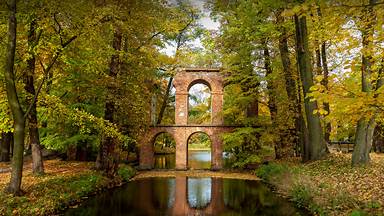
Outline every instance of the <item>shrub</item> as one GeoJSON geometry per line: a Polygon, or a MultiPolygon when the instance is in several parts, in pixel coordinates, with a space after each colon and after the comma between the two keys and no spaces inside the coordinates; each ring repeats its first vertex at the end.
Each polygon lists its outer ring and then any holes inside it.
{"type": "Polygon", "coordinates": [[[128,181],[129,179],[135,175],[136,171],[132,167],[125,165],[121,165],[118,170],[118,174],[124,181],[128,181]]]}
{"type": "Polygon", "coordinates": [[[302,185],[294,185],[291,192],[292,200],[296,203],[298,207],[305,207],[309,206],[312,202],[313,198],[310,189],[302,185]]]}
{"type": "Polygon", "coordinates": [[[263,165],[255,171],[255,174],[259,177],[266,181],[270,181],[272,178],[276,178],[284,173],[290,172],[287,166],[274,163],[269,163],[271,164],[263,165]]]}

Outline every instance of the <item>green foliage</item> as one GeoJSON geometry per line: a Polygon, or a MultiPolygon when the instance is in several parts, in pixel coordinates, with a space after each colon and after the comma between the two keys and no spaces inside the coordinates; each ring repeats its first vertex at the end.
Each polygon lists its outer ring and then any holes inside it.
{"type": "Polygon", "coordinates": [[[118,171],[118,175],[124,180],[122,181],[127,181],[129,180],[135,175],[136,171],[135,169],[130,166],[124,165],[120,165],[118,171]]]}
{"type": "Polygon", "coordinates": [[[188,119],[188,123],[195,124],[210,124],[211,122],[212,115],[211,100],[211,93],[209,87],[203,84],[196,84],[189,89],[188,119]]]}
{"type": "MultiPolygon", "coordinates": [[[[0,97],[0,133],[3,132],[9,132],[13,131],[13,123],[12,116],[9,109],[8,104],[8,100],[7,102],[6,97],[2,97],[1,99],[0,97]]],[[[1,87],[0,86],[0,91],[1,91],[1,87]]],[[[1,95],[1,92],[0,93],[1,95]]]]}
{"type": "Polygon", "coordinates": [[[377,201],[372,201],[367,203],[367,208],[373,209],[377,209],[381,208],[381,204],[377,201]]]}
{"type": "Polygon", "coordinates": [[[291,193],[292,197],[292,200],[296,203],[298,207],[303,208],[308,207],[312,202],[313,198],[312,191],[309,190],[306,186],[300,185],[295,185],[292,189],[291,193]]]}
{"type": "Polygon", "coordinates": [[[207,149],[211,150],[211,141],[208,135],[204,133],[200,132],[191,135],[188,140],[188,149],[191,150],[195,149],[202,150],[207,149]]]}
{"type": "Polygon", "coordinates": [[[248,164],[261,163],[265,157],[271,156],[273,153],[273,148],[260,141],[260,134],[263,130],[262,128],[247,127],[243,128],[237,128],[234,132],[225,134],[223,135],[224,151],[228,153],[235,158],[235,162],[231,165],[234,167],[243,168],[248,164]]]}
{"type": "Polygon", "coordinates": [[[285,173],[289,172],[289,168],[281,164],[274,163],[270,163],[270,164],[260,166],[259,168],[255,170],[255,174],[259,177],[266,181],[270,181],[277,176],[279,176],[285,173]]]}
{"type": "Polygon", "coordinates": [[[174,139],[170,134],[166,133],[161,133],[156,136],[156,137],[153,144],[154,144],[154,152],[157,153],[175,153],[176,143],[174,139]]]}
{"type": "Polygon", "coordinates": [[[368,213],[362,210],[355,210],[349,215],[352,216],[367,216],[368,214],[368,213]]]}

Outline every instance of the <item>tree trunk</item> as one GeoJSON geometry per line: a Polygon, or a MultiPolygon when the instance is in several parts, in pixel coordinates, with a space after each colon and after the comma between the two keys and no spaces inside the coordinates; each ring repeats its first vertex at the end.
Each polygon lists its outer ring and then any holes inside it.
{"type": "MultiPolygon", "coordinates": [[[[321,56],[323,71],[323,79],[321,82],[324,87],[328,90],[328,82],[329,74],[327,62],[326,49],[326,43],[324,42],[322,42],[321,49],[321,56]]],[[[330,122],[327,122],[325,126],[325,133],[324,140],[325,138],[326,143],[330,143],[330,136],[332,128],[330,122]]],[[[330,108],[329,103],[324,103],[324,108],[327,112],[327,114],[328,116],[330,112],[330,108]]]]}
{"type": "Polygon", "coordinates": [[[313,86],[313,76],[310,57],[310,53],[308,45],[308,37],[306,20],[306,16],[302,15],[299,17],[295,14],[296,41],[297,60],[303,87],[304,97],[305,112],[307,121],[308,135],[309,144],[307,149],[305,149],[307,155],[309,160],[317,160],[327,153],[327,149],[324,140],[319,115],[312,113],[317,109],[317,105],[316,101],[312,101],[306,96],[310,91],[311,86],[313,86]]]}
{"type": "Polygon", "coordinates": [[[275,125],[276,121],[277,112],[276,99],[276,95],[272,79],[268,78],[272,73],[273,72],[271,66],[270,56],[266,41],[263,42],[264,67],[264,68],[266,72],[266,76],[268,80],[267,87],[269,93],[268,102],[268,107],[270,112],[272,124],[275,125]]]}
{"type": "Polygon", "coordinates": [[[12,163],[12,167],[11,178],[8,186],[6,191],[15,195],[21,195],[21,182],[22,178],[23,158],[24,145],[25,125],[25,121],[24,114],[20,105],[15,85],[14,64],[16,45],[16,31],[17,27],[16,12],[16,0],[10,0],[9,5],[10,12],[9,15],[8,40],[7,53],[7,57],[4,70],[4,73],[6,85],[7,97],[9,104],[10,108],[12,112],[14,123],[14,145],[12,163]]]}
{"type": "Polygon", "coordinates": [[[273,84],[272,79],[269,79],[268,76],[270,76],[272,73],[271,62],[271,57],[268,49],[267,44],[264,40],[263,44],[264,48],[264,68],[266,72],[265,75],[267,77],[268,81],[267,87],[268,91],[268,108],[271,115],[272,124],[274,125],[276,122],[277,111],[276,102],[276,93],[273,84]]]}
{"type": "Polygon", "coordinates": [[[300,133],[301,129],[300,122],[300,104],[298,100],[298,97],[297,79],[292,71],[291,62],[289,57],[288,40],[288,36],[285,27],[283,26],[284,22],[284,18],[281,15],[282,10],[277,13],[277,22],[280,26],[279,28],[280,32],[279,39],[279,47],[280,55],[282,63],[286,89],[289,101],[289,109],[293,111],[294,118],[295,128],[294,130],[290,130],[290,137],[293,141],[296,151],[300,150],[300,146],[304,146],[303,139],[300,138],[300,133]]]}
{"type": "Polygon", "coordinates": [[[9,162],[10,160],[11,143],[13,142],[13,133],[11,132],[6,132],[8,133],[3,132],[2,134],[1,132],[0,145],[1,149],[0,150],[0,162],[9,162]]]}
{"type": "MultiPolygon", "coordinates": [[[[327,54],[326,49],[326,45],[325,41],[321,41],[321,45],[320,50],[316,48],[316,53],[318,72],[319,75],[323,74],[323,79],[321,83],[328,91],[328,74],[329,76],[328,67],[327,54]]],[[[325,123],[324,139],[326,143],[330,143],[330,137],[332,128],[330,122],[325,123]]],[[[323,15],[322,16],[320,5],[317,5],[317,14],[321,20],[323,15]]],[[[328,116],[330,111],[329,107],[329,103],[324,103],[323,106],[325,111],[327,111],[328,116]]],[[[321,29],[324,29],[324,25],[320,20],[321,24],[321,29]]]]}
{"type": "Polygon", "coordinates": [[[256,99],[252,101],[247,107],[246,112],[246,116],[249,117],[258,117],[259,111],[259,107],[258,100],[256,99]]]}
{"type": "Polygon", "coordinates": [[[36,30],[37,24],[35,19],[31,20],[30,28],[28,38],[28,44],[30,52],[31,57],[27,61],[28,66],[27,67],[27,71],[23,79],[25,86],[25,90],[29,94],[27,98],[28,104],[33,104],[28,116],[29,138],[29,144],[32,149],[32,172],[35,174],[44,174],[44,168],[43,164],[41,148],[39,135],[37,115],[36,104],[33,100],[36,93],[34,84],[35,68],[35,56],[32,50],[36,45],[37,41],[36,34],[36,30]]]}
{"type": "MultiPolygon", "coordinates": [[[[362,92],[372,92],[372,85],[371,81],[373,60],[372,55],[373,49],[374,25],[376,21],[376,16],[373,9],[373,4],[375,4],[376,0],[370,0],[370,5],[365,8],[363,13],[361,17],[362,24],[363,26],[361,31],[362,35],[362,64],[361,68],[362,74],[362,92]]],[[[352,165],[355,166],[367,164],[370,162],[370,158],[369,153],[371,149],[373,137],[374,129],[376,125],[374,116],[368,119],[364,116],[359,119],[358,124],[356,130],[356,137],[354,149],[352,156],[352,165]]]]}
{"type": "Polygon", "coordinates": [[[275,147],[275,154],[277,159],[284,157],[285,153],[287,150],[286,142],[283,141],[285,136],[283,132],[278,126],[276,120],[277,115],[276,96],[276,90],[272,80],[270,77],[272,73],[271,63],[270,59],[271,59],[267,45],[267,44],[264,40],[263,43],[264,51],[263,49],[264,61],[264,67],[266,71],[266,76],[268,81],[267,86],[268,91],[269,95],[268,106],[270,113],[271,117],[272,125],[276,132],[279,136],[279,140],[276,140],[275,147]]]}
{"type": "Polygon", "coordinates": [[[162,104],[159,115],[157,121],[158,126],[160,124],[161,124],[162,119],[164,114],[164,112],[168,103],[169,94],[172,87],[173,77],[170,77],[169,81],[168,82],[167,88],[164,96],[162,104]]]}
{"type": "Polygon", "coordinates": [[[383,125],[377,125],[375,128],[373,140],[373,148],[375,152],[380,153],[384,153],[384,130],[383,125]]]}
{"type": "MultiPolygon", "coordinates": [[[[96,164],[96,168],[104,172],[108,177],[112,177],[116,174],[118,166],[118,156],[117,152],[118,150],[116,144],[116,139],[109,137],[104,137],[100,146],[99,152],[96,164]]],[[[118,52],[121,51],[122,43],[122,34],[120,29],[116,27],[113,39],[113,47],[117,54],[113,54],[111,58],[109,76],[115,79],[117,77],[120,67],[119,55],[118,52]]],[[[110,97],[106,102],[105,107],[105,114],[104,119],[110,121],[108,122],[114,123],[115,103],[110,97]]],[[[114,94],[115,88],[111,86],[108,88],[109,92],[109,96],[112,96],[114,94]]]]}

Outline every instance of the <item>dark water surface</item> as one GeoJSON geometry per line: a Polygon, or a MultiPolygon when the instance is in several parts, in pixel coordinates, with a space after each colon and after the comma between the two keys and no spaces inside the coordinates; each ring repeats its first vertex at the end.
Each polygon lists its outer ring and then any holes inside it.
{"type": "Polygon", "coordinates": [[[177,177],[175,178],[149,178],[137,180],[128,183],[122,187],[111,190],[91,198],[86,201],[78,209],[70,209],[64,214],[67,216],[81,215],[82,216],[98,215],[102,216],[137,215],[246,215],[271,215],[275,216],[282,215],[286,216],[295,215],[307,215],[298,210],[288,201],[275,195],[270,189],[258,181],[215,178],[203,178],[177,177]]]}

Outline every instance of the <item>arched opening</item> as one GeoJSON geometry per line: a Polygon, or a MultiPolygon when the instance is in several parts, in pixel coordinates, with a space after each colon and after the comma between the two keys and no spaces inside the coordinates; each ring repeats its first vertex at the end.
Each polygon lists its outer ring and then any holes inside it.
{"type": "Polygon", "coordinates": [[[193,169],[210,169],[211,167],[211,160],[212,156],[211,155],[212,153],[211,149],[212,143],[209,137],[206,133],[202,132],[198,132],[194,133],[189,137],[187,141],[188,147],[188,168],[193,169]]]}
{"type": "Polygon", "coordinates": [[[211,88],[208,82],[201,80],[196,80],[198,81],[192,82],[188,89],[188,124],[210,124],[212,121],[212,101],[211,88]]]}
{"type": "Polygon", "coordinates": [[[174,169],[175,167],[175,155],[176,143],[174,139],[170,134],[166,132],[163,132],[156,135],[153,142],[154,156],[155,163],[154,166],[155,169],[174,169]]]}

